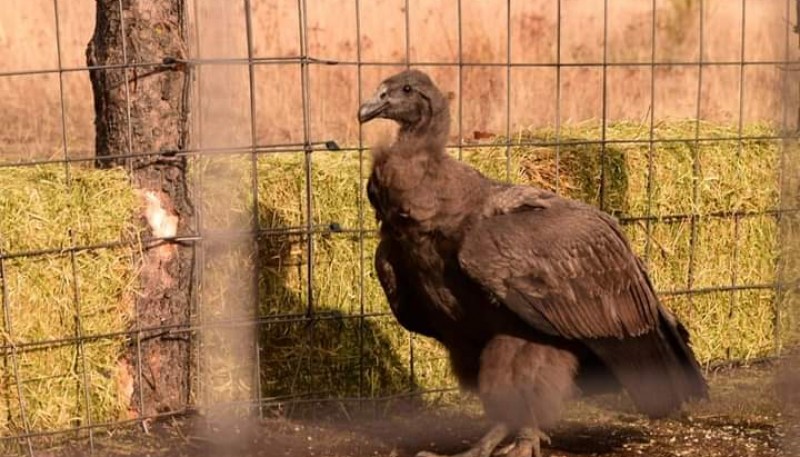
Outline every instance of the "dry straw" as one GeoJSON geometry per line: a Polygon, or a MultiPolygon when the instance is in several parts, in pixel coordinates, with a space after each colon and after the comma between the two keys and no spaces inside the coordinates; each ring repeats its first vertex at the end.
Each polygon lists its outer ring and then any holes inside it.
{"type": "MultiPolygon", "coordinates": [[[[358,152],[316,152],[312,161],[312,220],[307,222],[305,157],[304,153],[261,155],[257,165],[259,224],[268,234],[259,237],[259,315],[267,319],[260,329],[261,392],[266,399],[312,396],[379,396],[414,389],[452,386],[445,353],[431,340],[410,337],[390,316],[372,267],[375,221],[364,194],[369,160],[360,161],[358,152]],[[313,236],[313,322],[307,321],[307,239],[301,232],[309,223],[318,228],[313,236]],[[291,233],[269,235],[269,229],[298,228],[291,233]]],[[[607,126],[607,139],[645,141],[636,143],[568,144],[599,138],[598,125],[566,126],[560,133],[561,147],[506,146],[502,144],[462,150],[464,159],[490,176],[553,189],[557,180],[560,193],[599,205],[602,194],[605,208],[619,216],[698,214],[693,253],[691,248],[692,224],[689,219],[630,222],[624,226],[636,251],[643,255],[649,245],[648,267],[659,290],[771,283],[775,280],[777,221],[772,215],[725,218],[704,216],[720,212],[759,212],[776,208],[779,190],[778,167],[780,144],[772,140],[673,141],[649,146],[650,132],[646,125],[620,123],[607,126]]],[[[82,244],[132,237],[138,202],[123,172],[75,169],[72,186],[67,186],[62,168],[40,167],[0,170],[0,249],[9,252],[70,245],[67,228],[75,228],[76,242],[82,244]]],[[[775,349],[773,324],[775,292],[763,290],[664,296],[664,302],[688,323],[698,355],[704,361],[760,357],[775,349]]],[[[3,345],[74,336],[76,304],[73,298],[69,255],[5,260],[12,329],[2,328],[3,345]]],[[[32,428],[43,431],[86,423],[86,406],[81,393],[82,376],[75,346],[21,352],[20,373],[32,428]]],[[[77,258],[84,334],[99,334],[127,329],[130,322],[130,293],[136,280],[131,248],[82,251],[77,258]]],[[[86,344],[93,422],[113,421],[124,409],[119,402],[117,362],[126,347],[122,338],[86,344]]],[[[4,351],[0,391],[0,431],[16,433],[22,428],[8,349],[4,351]]],[[[695,121],[660,123],[653,132],[655,140],[695,138],[695,121]]],[[[735,138],[738,128],[700,123],[701,138],[735,138]]],[[[511,141],[556,141],[553,130],[521,131],[511,141]]],[[[241,197],[231,205],[248,212],[252,204],[248,173],[242,173],[241,197]]],[[[764,125],[746,126],[744,137],[767,137],[774,133],[764,125]]]]}
{"type": "MultiPolygon", "coordinates": [[[[125,371],[119,368],[120,359],[126,348],[127,339],[121,337],[88,342],[83,345],[86,371],[77,346],[73,343],[39,348],[22,346],[17,353],[20,379],[14,377],[10,347],[41,341],[74,338],[79,335],[78,316],[83,335],[98,335],[122,331],[129,328],[135,282],[134,248],[123,247],[76,252],[74,273],[69,252],[4,260],[5,282],[11,326],[0,324],[0,341],[3,345],[0,384],[0,430],[4,434],[21,432],[24,428],[15,383],[21,384],[28,421],[32,430],[48,430],[88,424],[90,410],[92,422],[99,423],[115,419],[126,411],[120,387],[127,382],[125,371]],[[84,393],[84,379],[89,383],[88,405],[84,393]]],[[[0,252],[13,253],[71,246],[70,229],[74,232],[75,245],[89,245],[124,239],[136,239],[137,229],[135,216],[138,200],[131,188],[125,172],[119,170],[103,171],[72,168],[70,183],[63,166],[4,168],[0,171],[0,252]]]]}

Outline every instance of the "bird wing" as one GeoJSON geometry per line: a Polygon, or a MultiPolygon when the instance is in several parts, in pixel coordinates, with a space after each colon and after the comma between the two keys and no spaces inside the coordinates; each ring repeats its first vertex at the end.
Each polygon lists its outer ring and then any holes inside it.
{"type": "Polygon", "coordinates": [[[582,341],[607,365],[626,389],[640,410],[653,417],[660,417],[676,409],[688,398],[704,398],[707,394],[707,386],[689,343],[689,336],[684,327],[659,302],[642,263],[634,254],[616,222],[609,216],[587,205],[543,193],[539,195],[530,190],[506,188],[501,196],[488,199],[489,207],[483,209],[482,218],[466,234],[459,252],[459,262],[464,272],[488,291],[491,301],[505,306],[538,331],[563,338],[582,341]],[[524,193],[523,197],[513,196],[517,192],[524,193]]]}
{"type": "Polygon", "coordinates": [[[570,339],[582,339],[635,336],[646,333],[658,325],[659,305],[651,284],[640,262],[632,252],[618,225],[611,217],[586,205],[551,195],[541,205],[529,204],[517,211],[509,208],[494,212],[484,210],[485,216],[467,232],[459,251],[459,262],[464,272],[491,294],[493,301],[502,303],[530,325],[542,332],[570,339]]]}
{"type": "Polygon", "coordinates": [[[405,267],[402,253],[390,239],[382,239],[377,248],[375,258],[375,267],[378,279],[388,300],[390,307],[398,322],[407,330],[427,336],[436,338],[438,334],[427,319],[423,307],[427,301],[418,293],[421,289],[415,281],[413,273],[405,267]]]}

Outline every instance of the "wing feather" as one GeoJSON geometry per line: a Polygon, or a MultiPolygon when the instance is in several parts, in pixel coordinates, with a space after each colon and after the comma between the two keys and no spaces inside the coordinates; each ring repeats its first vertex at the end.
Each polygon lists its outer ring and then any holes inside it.
{"type": "Polygon", "coordinates": [[[401,254],[390,239],[384,239],[378,245],[375,257],[375,268],[379,282],[383,288],[391,309],[399,323],[407,330],[427,336],[436,338],[439,334],[427,317],[424,307],[428,303],[418,291],[422,289],[415,282],[413,272],[407,269],[401,254]]]}
{"type": "Polygon", "coordinates": [[[507,211],[482,219],[465,236],[459,254],[459,262],[466,273],[513,311],[541,331],[573,339],[638,336],[656,328],[658,321],[658,304],[647,276],[616,223],[611,217],[586,205],[552,196],[546,207],[527,211],[507,211]]]}

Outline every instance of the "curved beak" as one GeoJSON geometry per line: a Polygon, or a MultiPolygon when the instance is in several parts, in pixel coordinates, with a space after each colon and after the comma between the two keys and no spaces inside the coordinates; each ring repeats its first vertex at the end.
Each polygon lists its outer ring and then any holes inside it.
{"type": "Polygon", "coordinates": [[[358,113],[358,118],[360,123],[365,123],[381,115],[389,105],[387,100],[383,99],[378,95],[364,102],[360,107],[358,113]]]}

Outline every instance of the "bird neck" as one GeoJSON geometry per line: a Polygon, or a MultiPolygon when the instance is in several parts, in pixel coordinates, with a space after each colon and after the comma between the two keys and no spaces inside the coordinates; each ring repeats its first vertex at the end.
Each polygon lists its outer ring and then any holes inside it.
{"type": "Polygon", "coordinates": [[[424,117],[414,124],[407,124],[400,127],[397,138],[398,142],[409,143],[424,143],[430,150],[443,153],[448,140],[450,123],[449,113],[446,109],[441,112],[424,117]]]}

